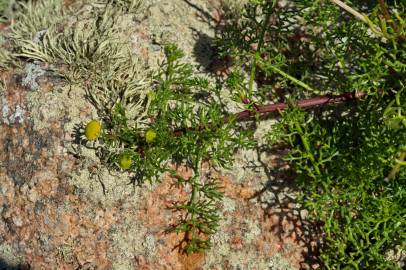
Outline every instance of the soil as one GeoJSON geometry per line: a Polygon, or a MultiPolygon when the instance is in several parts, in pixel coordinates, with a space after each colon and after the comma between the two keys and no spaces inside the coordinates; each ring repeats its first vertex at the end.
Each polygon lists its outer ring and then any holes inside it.
{"type": "MultiPolygon", "coordinates": [[[[296,201],[297,192],[292,182],[288,167],[282,159],[285,149],[268,149],[263,141],[256,150],[237,152],[232,169],[214,172],[206,168],[206,174],[221,179],[224,183],[225,198],[221,208],[223,219],[219,230],[213,237],[213,248],[205,253],[187,256],[176,249],[183,236],[168,231],[168,226],[176,222],[178,214],[168,209],[172,202],[187,198],[187,191],[177,188],[169,176],[163,176],[161,183],[132,186],[126,173],[111,173],[101,165],[93,150],[89,149],[77,135],[83,124],[97,117],[97,112],[86,99],[83,89],[73,88],[46,72],[47,65],[39,63],[28,63],[22,70],[3,70],[0,74],[6,83],[5,91],[0,91],[0,155],[0,269],[214,269],[305,269],[318,266],[311,261],[316,244],[312,239],[311,225],[306,222],[307,214],[296,201]]],[[[221,13],[218,1],[210,0],[146,0],[144,8],[134,26],[132,39],[134,51],[146,62],[146,68],[154,68],[163,58],[163,43],[174,42],[186,52],[186,59],[196,65],[196,72],[214,80],[216,74],[210,68],[214,60],[214,53],[211,45],[221,13]]],[[[272,121],[263,121],[254,135],[261,141],[262,135],[270,128],[272,121]]],[[[229,100],[230,111],[239,111],[239,107],[229,100]]],[[[191,173],[187,168],[176,168],[185,176],[191,173]]]]}

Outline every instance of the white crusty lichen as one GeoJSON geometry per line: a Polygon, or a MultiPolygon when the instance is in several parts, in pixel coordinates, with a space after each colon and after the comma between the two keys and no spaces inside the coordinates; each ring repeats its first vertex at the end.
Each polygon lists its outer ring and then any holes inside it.
{"type": "Polygon", "coordinates": [[[13,107],[15,108],[11,108],[6,99],[4,96],[1,96],[2,92],[4,92],[4,88],[2,89],[1,83],[0,85],[0,109],[1,107],[0,116],[0,123],[3,123],[8,125],[11,124],[19,123],[20,124],[24,122],[25,118],[26,111],[23,107],[18,104],[13,107]]]}
{"type": "Polygon", "coordinates": [[[285,257],[284,257],[279,253],[275,253],[274,255],[269,258],[268,267],[269,270],[290,270],[294,269],[292,266],[285,257]]]}
{"type": "Polygon", "coordinates": [[[147,234],[145,237],[145,242],[143,242],[143,245],[145,249],[145,252],[148,257],[152,257],[155,255],[156,251],[156,246],[155,241],[156,243],[155,237],[151,234],[147,234]]]}
{"type": "Polygon", "coordinates": [[[39,64],[33,63],[27,63],[24,69],[24,74],[22,78],[21,85],[27,87],[32,91],[34,91],[38,90],[40,86],[39,85],[37,81],[37,79],[45,74],[45,70],[43,70],[39,64]]]}

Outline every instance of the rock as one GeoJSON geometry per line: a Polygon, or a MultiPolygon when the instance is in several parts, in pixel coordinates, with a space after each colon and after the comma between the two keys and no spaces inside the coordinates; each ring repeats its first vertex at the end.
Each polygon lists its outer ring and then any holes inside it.
{"type": "Polygon", "coordinates": [[[14,217],[13,215],[12,220],[15,225],[15,226],[20,227],[23,225],[23,221],[21,217],[22,216],[17,215],[15,216],[14,217]]]}
{"type": "Polygon", "coordinates": [[[276,196],[274,192],[267,190],[269,191],[266,191],[262,194],[260,198],[261,202],[268,203],[268,204],[274,202],[276,198],[276,196]]]}
{"type": "Polygon", "coordinates": [[[36,215],[41,215],[44,210],[46,206],[47,205],[43,202],[41,201],[37,201],[35,202],[34,211],[36,215]]]}
{"type": "Polygon", "coordinates": [[[152,234],[149,234],[145,236],[145,242],[143,244],[144,248],[145,246],[147,256],[150,257],[154,256],[156,251],[155,238],[152,234]]]}
{"type": "Polygon", "coordinates": [[[308,210],[304,209],[303,209],[301,210],[300,211],[300,215],[301,219],[305,220],[307,218],[308,214],[308,210]]]}
{"type": "Polygon", "coordinates": [[[32,189],[28,191],[28,200],[34,203],[38,200],[39,196],[38,197],[38,192],[34,189],[32,189]]]}
{"type": "Polygon", "coordinates": [[[165,15],[169,15],[173,12],[175,7],[173,5],[171,2],[166,2],[168,3],[163,3],[160,8],[160,9],[165,15]]]}

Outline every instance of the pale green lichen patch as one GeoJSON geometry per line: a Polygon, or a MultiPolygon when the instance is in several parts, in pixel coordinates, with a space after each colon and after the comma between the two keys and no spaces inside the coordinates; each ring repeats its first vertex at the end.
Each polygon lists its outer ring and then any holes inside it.
{"type": "Polygon", "coordinates": [[[134,258],[141,255],[145,254],[146,250],[143,244],[147,233],[147,229],[134,221],[134,217],[136,214],[134,210],[137,206],[137,202],[129,199],[123,206],[124,210],[122,216],[122,222],[113,226],[111,230],[112,241],[109,248],[109,256],[112,262],[112,269],[135,269],[136,267],[134,258]]]}
{"type": "Polygon", "coordinates": [[[13,247],[8,244],[4,243],[0,244],[0,269],[9,269],[9,267],[17,268],[21,262],[21,259],[19,255],[18,256],[18,251],[13,247]]]}
{"type": "MultiPolygon", "coordinates": [[[[66,13],[61,11],[62,7],[61,1],[53,0],[23,5],[18,16],[18,23],[12,26],[10,37],[14,41],[17,52],[15,56],[52,64],[49,68],[68,80],[70,84],[79,86],[86,91],[87,99],[91,101],[101,114],[107,113],[117,102],[121,102],[124,106],[128,105],[129,114],[133,113],[135,115],[143,111],[141,104],[145,98],[145,68],[131,50],[130,41],[131,32],[134,27],[133,15],[129,14],[129,9],[133,12],[140,7],[140,1],[120,1],[112,3],[83,3],[79,11],[74,11],[75,17],[70,9],[66,13]]],[[[36,89],[35,79],[27,75],[33,73],[28,72],[23,82],[36,89]]],[[[79,8],[79,4],[75,3],[72,8],[79,8]]],[[[34,70],[31,67],[28,71],[34,70]]]]}
{"type": "MultiPolygon", "coordinates": [[[[52,91],[44,93],[45,92],[37,91],[28,93],[27,97],[28,105],[28,109],[30,112],[30,120],[33,121],[35,130],[39,130],[49,128],[53,122],[58,120],[62,114],[70,121],[68,122],[78,123],[81,119],[80,115],[82,110],[88,110],[90,115],[92,112],[95,116],[95,110],[91,108],[90,104],[84,97],[85,93],[81,90],[77,88],[72,88],[68,86],[56,86],[52,91]]],[[[68,127],[71,123],[67,123],[68,127]]],[[[73,133],[73,130],[69,131],[73,133]]]]}
{"type": "Polygon", "coordinates": [[[7,44],[5,39],[1,34],[0,36],[0,68],[6,68],[10,66],[13,61],[12,53],[7,49],[7,44]]]}
{"type": "Polygon", "coordinates": [[[27,40],[32,40],[37,32],[49,29],[65,18],[64,8],[62,0],[41,0],[39,1],[27,1],[26,3],[20,2],[18,5],[17,10],[14,14],[13,18],[14,22],[11,26],[11,32],[10,37],[17,42],[17,46],[21,44],[20,41],[27,40]]]}
{"type": "Polygon", "coordinates": [[[111,206],[120,201],[128,199],[129,197],[133,197],[132,200],[137,200],[137,193],[139,193],[139,187],[132,188],[129,184],[131,180],[127,174],[123,173],[113,175],[105,168],[92,168],[100,161],[93,161],[89,158],[85,158],[83,161],[83,165],[84,169],[80,170],[77,174],[73,175],[69,181],[73,186],[77,187],[80,192],[95,203],[107,206],[111,206]],[[92,171],[90,173],[88,167],[90,167],[92,171]]]}

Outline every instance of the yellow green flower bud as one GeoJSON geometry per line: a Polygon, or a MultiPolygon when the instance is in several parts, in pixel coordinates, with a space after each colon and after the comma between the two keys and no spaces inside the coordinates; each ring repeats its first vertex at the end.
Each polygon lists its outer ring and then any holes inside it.
{"type": "Polygon", "coordinates": [[[154,141],[157,135],[155,131],[151,129],[149,130],[145,133],[145,139],[147,143],[150,143],[154,141]]]}
{"type": "Polygon", "coordinates": [[[156,93],[151,91],[152,92],[148,92],[147,97],[148,95],[148,98],[152,101],[156,99],[156,93]]]}
{"type": "Polygon", "coordinates": [[[120,156],[119,160],[119,164],[120,168],[125,169],[129,169],[131,166],[133,162],[133,161],[129,155],[125,154],[124,154],[120,156]]]}
{"type": "Polygon", "coordinates": [[[99,136],[101,132],[102,127],[100,122],[96,120],[92,120],[86,125],[85,130],[85,135],[88,140],[96,140],[99,136]]]}

